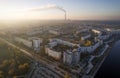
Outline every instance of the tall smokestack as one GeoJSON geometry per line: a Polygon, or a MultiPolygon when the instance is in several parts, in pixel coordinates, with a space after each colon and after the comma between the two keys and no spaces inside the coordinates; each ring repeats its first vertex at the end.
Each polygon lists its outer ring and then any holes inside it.
{"type": "Polygon", "coordinates": [[[67,20],[67,15],[65,10],[65,20],[67,20]]]}

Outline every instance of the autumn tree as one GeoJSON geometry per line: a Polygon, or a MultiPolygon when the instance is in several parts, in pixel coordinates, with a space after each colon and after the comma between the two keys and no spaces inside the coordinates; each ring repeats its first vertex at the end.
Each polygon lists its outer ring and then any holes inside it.
{"type": "Polygon", "coordinates": [[[64,77],[65,78],[71,78],[68,72],[67,71],[64,77]]]}
{"type": "Polygon", "coordinates": [[[18,67],[19,71],[23,73],[27,72],[29,68],[29,64],[27,63],[23,63],[25,64],[20,64],[18,67]]]}
{"type": "Polygon", "coordinates": [[[15,70],[13,69],[9,69],[8,74],[11,76],[13,76],[15,72],[15,70]]]}
{"type": "Polygon", "coordinates": [[[0,78],[4,78],[4,72],[0,70],[0,78]]]}
{"type": "Polygon", "coordinates": [[[84,45],[87,46],[93,45],[91,44],[93,43],[89,40],[87,40],[84,45]]]}
{"type": "Polygon", "coordinates": [[[17,76],[13,76],[13,78],[19,78],[17,76]]]}

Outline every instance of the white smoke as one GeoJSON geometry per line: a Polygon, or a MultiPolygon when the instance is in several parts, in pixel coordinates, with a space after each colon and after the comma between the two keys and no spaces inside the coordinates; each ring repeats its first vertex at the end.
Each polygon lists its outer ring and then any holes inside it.
{"type": "Polygon", "coordinates": [[[49,4],[47,5],[35,8],[30,9],[30,11],[37,11],[49,9],[58,9],[64,12],[66,12],[66,10],[61,7],[54,4],[49,4]]]}
{"type": "Polygon", "coordinates": [[[65,21],[66,19],[66,10],[59,6],[53,4],[49,4],[47,5],[35,8],[30,9],[30,11],[38,11],[50,9],[56,9],[60,10],[65,13],[65,21]]]}

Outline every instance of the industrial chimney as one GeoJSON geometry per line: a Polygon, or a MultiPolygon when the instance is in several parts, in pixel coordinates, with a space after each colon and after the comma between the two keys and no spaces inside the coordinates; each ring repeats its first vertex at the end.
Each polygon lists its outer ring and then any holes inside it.
{"type": "Polygon", "coordinates": [[[65,11],[65,20],[67,20],[67,16],[65,11]]]}

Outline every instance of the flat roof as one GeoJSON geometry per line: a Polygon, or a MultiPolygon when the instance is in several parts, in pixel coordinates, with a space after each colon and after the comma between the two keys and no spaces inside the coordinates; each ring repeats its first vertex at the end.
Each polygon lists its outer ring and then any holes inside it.
{"type": "Polygon", "coordinates": [[[72,49],[73,48],[66,45],[60,44],[58,44],[52,48],[52,50],[60,52],[63,51],[61,52],[68,50],[68,49],[72,49]]]}

